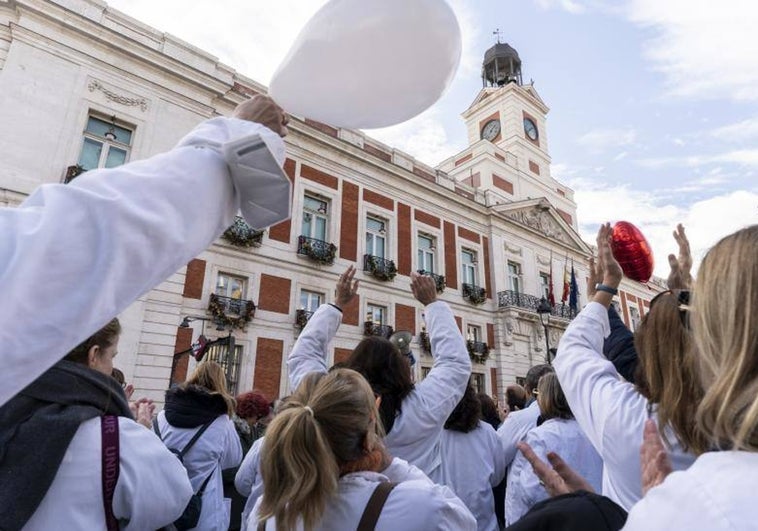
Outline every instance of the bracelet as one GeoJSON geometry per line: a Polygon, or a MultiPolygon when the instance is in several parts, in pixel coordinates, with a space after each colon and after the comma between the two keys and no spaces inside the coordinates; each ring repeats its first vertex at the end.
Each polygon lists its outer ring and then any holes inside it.
{"type": "Polygon", "coordinates": [[[615,295],[619,294],[617,289],[607,285],[601,283],[597,283],[595,286],[595,290],[605,292],[615,296],[615,295]]]}

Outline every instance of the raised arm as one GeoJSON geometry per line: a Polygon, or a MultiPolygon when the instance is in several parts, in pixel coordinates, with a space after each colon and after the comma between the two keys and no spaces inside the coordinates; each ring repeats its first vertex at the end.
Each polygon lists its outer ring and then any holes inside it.
{"type": "Polygon", "coordinates": [[[313,314],[301,332],[288,358],[288,370],[291,390],[296,389],[305,375],[311,372],[327,372],[326,355],[327,348],[336,333],[342,318],[342,308],[353,300],[357,293],[360,281],[354,280],[355,268],[351,265],[338,279],[335,291],[335,304],[323,304],[313,314]]]}
{"type": "MultiPolygon", "coordinates": [[[[258,145],[262,139],[274,155],[284,161],[284,145],[279,135],[265,126],[248,121],[256,114],[247,103],[234,118],[215,118],[202,123],[169,152],[115,168],[90,170],[68,185],[50,184],[41,186],[18,208],[0,208],[0,289],[6,302],[0,306],[0,359],[4,368],[0,375],[0,406],[149,289],[166,279],[212,243],[231,223],[241,203],[220,148],[230,142],[245,139],[258,145]],[[34,301],[46,301],[41,307],[34,301]]],[[[274,103],[269,98],[260,108],[283,120],[281,112],[270,108],[274,103]]]]}

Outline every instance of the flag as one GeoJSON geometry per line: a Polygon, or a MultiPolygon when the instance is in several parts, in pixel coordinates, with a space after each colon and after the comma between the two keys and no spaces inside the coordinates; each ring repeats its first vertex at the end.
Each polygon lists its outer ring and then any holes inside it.
{"type": "Polygon", "coordinates": [[[573,260],[572,261],[570,287],[569,308],[575,313],[578,309],[578,286],[574,269],[573,260]]]}
{"type": "Polygon", "coordinates": [[[550,263],[549,283],[548,296],[548,300],[551,306],[555,306],[555,301],[553,283],[553,269],[552,252],[551,250],[550,263]]]}
{"type": "Polygon", "coordinates": [[[569,297],[570,285],[570,281],[568,269],[567,264],[568,266],[568,260],[566,257],[566,261],[564,267],[563,291],[562,292],[561,301],[564,305],[569,297]]]}
{"type": "Polygon", "coordinates": [[[192,345],[192,354],[199,363],[202,360],[208,348],[210,343],[204,335],[200,335],[197,342],[192,345]]]}

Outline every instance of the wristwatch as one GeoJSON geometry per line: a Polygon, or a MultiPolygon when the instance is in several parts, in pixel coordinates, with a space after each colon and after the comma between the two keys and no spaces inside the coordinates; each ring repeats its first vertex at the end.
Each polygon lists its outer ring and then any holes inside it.
{"type": "Polygon", "coordinates": [[[598,291],[606,292],[614,296],[618,294],[618,290],[617,289],[607,285],[601,283],[597,283],[595,286],[595,290],[598,291]]]}

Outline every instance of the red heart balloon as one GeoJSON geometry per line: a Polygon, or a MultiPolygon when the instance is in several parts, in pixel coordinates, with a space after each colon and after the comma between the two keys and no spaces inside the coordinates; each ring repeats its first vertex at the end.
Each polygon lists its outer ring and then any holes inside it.
{"type": "Polygon", "coordinates": [[[654,260],[652,250],[647,240],[637,227],[627,221],[619,221],[614,226],[612,232],[611,250],[626,276],[633,280],[645,283],[651,278],[654,266],[654,260]]]}

